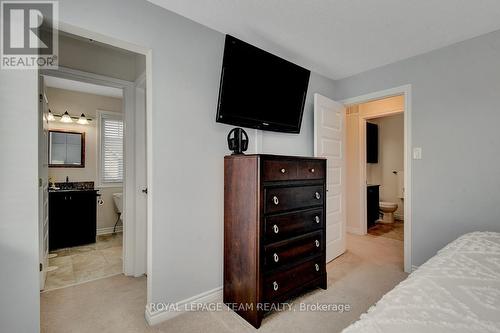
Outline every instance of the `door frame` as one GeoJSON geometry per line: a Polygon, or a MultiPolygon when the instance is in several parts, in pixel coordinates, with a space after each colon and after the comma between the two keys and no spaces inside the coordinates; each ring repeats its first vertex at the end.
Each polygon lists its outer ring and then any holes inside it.
{"type": "MultiPolygon", "coordinates": [[[[411,102],[412,86],[409,84],[358,96],[342,100],[341,102],[346,106],[361,104],[373,101],[396,96],[404,96],[404,171],[405,175],[404,180],[404,271],[408,273],[413,270],[412,259],[412,182],[412,117],[411,102]]],[[[373,117],[371,115],[366,117],[360,117],[359,121],[360,131],[359,143],[360,163],[360,176],[363,184],[366,184],[366,155],[365,128],[366,120],[373,117]]],[[[364,220],[360,222],[363,227],[362,231],[366,234],[366,186],[360,186],[361,207],[360,218],[364,220]]],[[[390,112],[385,114],[381,113],[376,117],[394,114],[398,112],[390,112]]]]}
{"type": "Polygon", "coordinates": [[[147,293],[146,305],[152,302],[152,281],[153,277],[152,266],[152,253],[153,207],[154,186],[152,181],[153,177],[153,133],[152,129],[153,117],[153,84],[152,49],[147,47],[131,43],[112,37],[101,34],[95,31],[89,30],[59,21],[59,30],[64,31],[79,36],[91,39],[133,52],[144,55],[146,59],[146,83],[145,85],[146,91],[146,163],[148,200],[147,201],[147,221],[146,226],[147,230],[146,245],[147,257],[146,261],[147,273],[146,283],[147,293]]]}
{"type": "Polygon", "coordinates": [[[43,77],[38,73],[38,87],[39,91],[38,102],[38,159],[38,176],[39,180],[38,189],[38,213],[39,217],[38,230],[39,251],[40,271],[40,290],[44,289],[46,280],[49,258],[48,260],[49,249],[48,242],[49,206],[48,202],[49,198],[48,187],[49,187],[48,176],[48,121],[46,117],[46,110],[48,113],[48,101],[43,77]],[[44,141],[42,146],[40,140],[44,141]]]}
{"type": "MultiPolygon", "coordinates": [[[[146,59],[145,79],[146,97],[146,164],[148,197],[147,204],[147,221],[146,225],[147,231],[146,246],[147,256],[146,260],[147,272],[147,303],[150,303],[152,298],[151,291],[152,271],[151,267],[152,259],[152,246],[151,241],[152,237],[152,223],[153,219],[152,206],[154,191],[154,186],[152,185],[153,163],[153,156],[152,141],[153,137],[152,128],[152,116],[153,112],[152,95],[153,88],[152,81],[152,49],[147,47],[131,43],[93,31],[69,24],[65,22],[59,21],[59,30],[81,37],[90,39],[133,52],[144,55],[146,59]]],[[[132,148],[133,141],[127,146],[132,148]]],[[[129,113],[129,117],[134,117],[134,114],[129,113]]],[[[126,195],[124,193],[124,201],[126,195]]],[[[127,269],[131,266],[127,265],[127,269]]],[[[126,144],[125,149],[128,149],[126,144]]],[[[132,154],[131,158],[135,157],[132,154]]]]}

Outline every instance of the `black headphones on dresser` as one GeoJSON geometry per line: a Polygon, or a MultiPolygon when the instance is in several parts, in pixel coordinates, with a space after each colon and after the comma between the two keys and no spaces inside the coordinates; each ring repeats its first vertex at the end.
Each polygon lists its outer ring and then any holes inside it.
{"type": "Polygon", "coordinates": [[[229,150],[233,151],[232,155],[241,154],[248,149],[248,143],[249,141],[247,133],[241,128],[238,127],[233,129],[229,132],[227,137],[228,145],[229,150]]]}

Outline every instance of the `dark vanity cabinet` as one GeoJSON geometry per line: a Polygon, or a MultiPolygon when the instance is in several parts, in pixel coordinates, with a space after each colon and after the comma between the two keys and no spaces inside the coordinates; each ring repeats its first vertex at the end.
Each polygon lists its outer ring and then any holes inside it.
{"type": "Polygon", "coordinates": [[[377,220],[379,219],[379,185],[368,185],[367,188],[367,227],[369,228],[375,225],[377,220]]]}
{"type": "Polygon", "coordinates": [[[66,191],[55,191],[49,192],[49,248],[50,250],[87,244],[96,242],[96,204],[97,190],[68,190],[66,191]]]}

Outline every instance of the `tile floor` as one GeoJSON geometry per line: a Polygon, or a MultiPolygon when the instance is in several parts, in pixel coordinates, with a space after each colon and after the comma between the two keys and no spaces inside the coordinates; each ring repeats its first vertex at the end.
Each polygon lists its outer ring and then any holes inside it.
{"type": "Polygon", "coordinates": [[[402,241],[404,240],[404,224],[402,220],[397,220],[392,224],[378,223],[374,226],[368,230],[368,234],[374,236],[388,238],[397,240],[402,241]]]}
{"type": "Polygon", "coordinates": [[[47,273],[46,283],[44,291],[55,289],[122,273],[122,233],[99,235],[96,243],[87,245],[56,250],[50,253],[49,262],[49,269],[54,268],[47,273]],[[56,257],[52,257],[55,253],[56,257]]]}

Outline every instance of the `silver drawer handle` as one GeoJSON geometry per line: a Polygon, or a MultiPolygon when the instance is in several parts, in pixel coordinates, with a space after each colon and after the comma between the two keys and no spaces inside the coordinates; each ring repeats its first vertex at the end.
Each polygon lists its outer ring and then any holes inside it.
{"type": "Polygon", "coordinates": [[[277,205],[279,204],[279,200],[277,196],[273,196],[273,202],[276,206],[277,205]]]}
{"type": "Polygon", "coordinates": [[[316,271],[319,271],[319,265],[317,264],[315,264],[315,267],[316,271]]]}
{"type": "Polygon", "coordinates": [[[274,226],[273,224],[273,229],[275,234],[278,234],[279,230],[278,226],[275,224],[274,226]]]}
{"type": "Polygon", "coordinates": [[[317,224],[318,222],[319,224],[320,220],[319,216],[315,216],[315,217],[314,219],[317,224]]]}
{"type": "Polygon", "coordinates": [[[280,171],[283,175],[284,174],[286,173],[286,169],[285,168],[281,168],[280,171]]]}
{"type": "Polygon", "coordinates": [[[317,240],[315,240],[315,244],[317,248],[318,247],[320,246],[320,242],[317,240]]]}
{"type": "Polygon", "coordinates": [[[310,171],[311,173],[315,173],[315,169],[313,168],[311,168],[310,171]]]}
{"type": "Polygon", "coordinates": [[[274,253],[273,257],[275,262],[278,262],[279,260],[279,255],[278,257],[277,253],[274,253]]]}
{"type": "Polygon", "coordinates": [[[273,287],[274,291],[277,291],[279,287],[277,282],[275,280],[273,283],[273,287]]]}
{"type": "Polygon", "coordinates": [[[315,192],[315,198],[319,200],[321,197],[320,193],[319,192],[315,192]]]}

